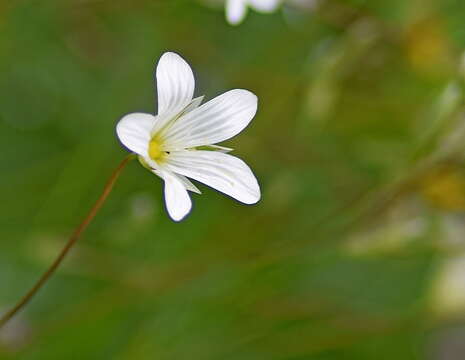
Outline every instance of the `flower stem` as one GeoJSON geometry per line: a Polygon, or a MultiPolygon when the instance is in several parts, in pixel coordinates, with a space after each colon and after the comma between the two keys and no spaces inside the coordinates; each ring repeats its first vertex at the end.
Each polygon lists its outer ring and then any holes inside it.
{"type": "Polygon", "coordinates": [[[18,302],[15,306],[0,318],[0,329],[25,306],[27,305],[34,296],[50,278],[62,262],[70,250],[85,230],[96,215],[106,200],[119,176],[129,161],[135,158],[134,154],[130,154],[122,160],[118,167],[114,171],[105,186],[102,193],[83,221],[78,226],[70,236],[66,244],[50,267],[48,269],[35,284],[18,302]]]}

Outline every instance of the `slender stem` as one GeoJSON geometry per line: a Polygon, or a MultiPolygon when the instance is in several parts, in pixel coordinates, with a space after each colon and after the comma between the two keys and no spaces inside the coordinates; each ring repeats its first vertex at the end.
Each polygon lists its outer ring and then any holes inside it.
{"type": "Polygon", "coordinates": [[[70,250],[96,215],[111,192],[116,181],[128,162],[134,158],[133,153],[124,159],[114,171],[106,184],[102,193],[85,218],[74,231],[71,235],[66,244],[50,267],[48,269],[35,284],[19,301],[15,306],[0,318],[0,329],[26,305],[27,305],[34,296],[50,278],[64,259],[70,250]]]}

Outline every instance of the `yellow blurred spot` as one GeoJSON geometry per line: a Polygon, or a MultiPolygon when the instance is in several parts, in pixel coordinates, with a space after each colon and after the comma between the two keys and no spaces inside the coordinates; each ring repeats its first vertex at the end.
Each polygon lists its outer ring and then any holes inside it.
{"type": "Polygon", "coordinates": [[[441,209],[454,211],[465,210],[465,175],[457,169],[451,166],[448,166],[436,171],[429,175],[422,181],[421,188],[423,194],[428,201],[433,205],[441,209]]]}
{"type": "Polygon", "coordinates": [[[441,21],[435,18],[426,18],[412,24],[407,30],[405,34],[405,41],[407,56],[409,61],[416,70],[433,75],[447,70],[451,62],[450,45],[441,21]]]}

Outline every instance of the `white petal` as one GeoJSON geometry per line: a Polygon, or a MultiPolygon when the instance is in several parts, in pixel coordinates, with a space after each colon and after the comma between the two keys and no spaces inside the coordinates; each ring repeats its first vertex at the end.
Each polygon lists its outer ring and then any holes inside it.
{"type": "Polygon", "coordinates": [[[247,10],[246,0],[227,0],[226,9],[226,17],[228,22],[232,25],[236,25],[243,21],[245,17],[247,10]]]}
{"type": "Polygon", "coordinates": [[[154,135],[157,133],[161,134],[171,127],[178,119],[199,106],[205,96],[201,96],[194,99],[183,108],[174,112],[168,112],[157,116],[157,121],[151,133],[154,135]]]}
{"type": "MultiPolygon", "coordinates": [[[[184,186],[188,191],[194,192],[201,195],[201,191],[188,179],[185,176],[171,172],[170,173],[170,174],[178,179],[184,186]]],[[[161,166],[151,159],[149,158],[145,158],[144,161],[150,168],[151,171],[155,174],[163,179],[164,173],[163,166],[161,166]]]]}
{"type": "Polygon", "coordinates": [[[256,10],[258,11],[265,12],[270,12],[275,11],[279,4],[280,4],[280,0],[249,0],[250,5],[256,10]]]}
{"type": "Polygon", "coordinates": [[[215,144],[228,139],[236,135],[244,129],[250,122],[255,115],[257,110],[257,97],[249,91],[240,89],[236,89],[227,92],[215,98],[193,110],[181,117],[171,126],[167,128],[163,136],[165,140],[165,147],[168,151],[205,145],[215,144]]]}
{"type": "Polygon", "coordinates": [[[167,171],[162,171],[161,174],[165,184],[164,189],[166,207],[169,214],[171,218],[175,221],[179,221],[183,219],[190,211],[192,207],[192,203],[188,193],[185,187],[181,181],[175,176],[167,171]]]}
{"type": "Polygon", "coordinates": [[[199,148],[197,149],[200,150],[219,151],[219,152],[228,153],[234,150],[234,149],[222,146],[216,145],[206,145],[199,148]]]}
{"type": "Polygon", "coordinates": [[[156,117],[150,114],[140,113],[133,113],[125,116],[118,122],[116,129],[117,135],[122,144],[131,151],[143,156],[147,156],[147,151],[151,136],[151,131],[156,122],[156,117]]]}
{"type": "Polygon", "coordinates": [[[170,52],[166,52],[160,59],[156,71],[158,102],[158,113],[160,116],[161,122],[157,124],[157,128],[161,127],[174,116],[185,108],[192,100],[194,92],[195,82],[193,73],[188,63],[177,54],[170,52]]]}
{"type": "Polygon", "coordinates": [[[201,194],[201,192],[189,179],[182,175],[173,173],[173,175],[177,177],[179,181],[181,181],[187,190],[198,194],[201,194]]]}
{"type": "Polygon", "coordinates": [[[159,61],[156,71],[158,100],[158,113],[160,114],[175,108],[182,108],[192,101],[195,86],[195,82],[193,73],[189,65],[182,57],[175,53],[171,52],[168,52],[163,54],[159,61]]]}
{"type": "Polygon", "coordinates": [[[188,177],[205,184],[236,199],[241,202],[248,204],[256,203],[260,198],[260,189],[257,181],[251,170],[243,161],[236,157],[219,152],[212,151],[190,150],[173,152],[168,156],[164,165],[171,171],[188,177]]]}
{"type": "Polygon", "coordinates": [[[182,110],[181,115],[187,114],[189,112],[200,106],[200,105],[204,98],[204,96],[200,96],[200,97],[195,98],[182,110]]]}

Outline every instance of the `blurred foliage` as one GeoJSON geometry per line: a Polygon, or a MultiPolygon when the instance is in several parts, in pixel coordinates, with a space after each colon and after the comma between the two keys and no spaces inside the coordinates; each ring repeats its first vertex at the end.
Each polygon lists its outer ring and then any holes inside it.
{"type": "Polygon", "coordinates": [[[191,64],[196,74],[197,93],[209,99],[231,88],[247,88],[259,95],[259,112],[248,130],[226,143],[251,165],[262,184],[263,198],[257,206],[244,206],[203,186],[190,218],[177,225],[164,214],[161,181],[134,162],[125,171],[106,205],[49,285],[0,335],[0,359],[117,359],[328,360],[409,359],[459,360],[465,352],[465,122],[464,89],[465,7],[460,0],[288,0],[278,12],[267,16],[250,11],[244,24],[234,28],[225,23],[222,5],[199,0],[17,0],[0,2],[0,239],[0,308],[7,309],[34,283],[63,245],[67,236],[96,199],[108,175],[125,154],[115,136],[114,125],[123,114],[135,111],[155,112],[154,63],[167,49],[181,53],[191,64]]]}

